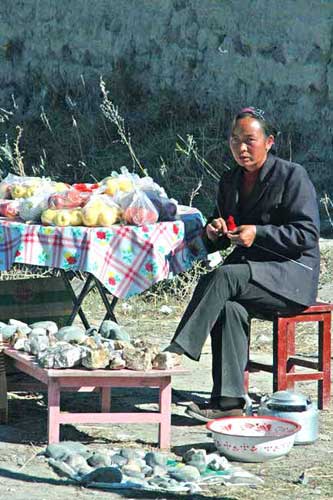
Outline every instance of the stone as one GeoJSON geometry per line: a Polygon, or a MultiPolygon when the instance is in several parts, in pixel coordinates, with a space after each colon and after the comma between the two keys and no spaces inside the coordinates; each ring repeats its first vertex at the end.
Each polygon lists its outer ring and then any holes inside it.
{"type": "Polygon", "coordinates": [[[124,348],[132,345],[131,342],[125,341],[115,340],[114,343],[114,347],[115,351],[117,351],[122,352],[124,348]]]}
{"type": "Polygon", "coordinates": [[[177,366],[181,365],[181,355],[175,353],[169,352],[165,351],[167,352],[162,352],[157,354],[154,359],[153,358],[152,365],[153,369],[168,370],[170,370],[177,366]]]}
{"type": "Polygon", "coordinates": [[[167,465],[168,460],[168,456],[165,454],[158,452],[149,452],[145,455],[144,459],[147,465],[151,466],[152,467],[157,466],[166,467],[167,465]]]}
{"type": "Polygon", "coordinates": [[[30,337],[35,336],[47,336],[48,332],[47,329],[46,329],[42,327],[35,327],[30,330],[30,337]]]}
{"type": "Polygon", "coordinates": [[[66,457],[64,461],[65,462],[74,470],[77,471],[83,467],[87,467],[87,461],[82,455],[78,454],[74,453],[76,454],[71,454],[66,457]]]}
{"type": "Polygon", "coordinates": [[[141,450],[130,448],[121,448],[120,453],[120,455],[124,457],[128,460],[140,460],[145,457],[145,452],[141,450]]]}
{"type": "Polygon", "coordinates": [[[202,449],[190,449],[184,454],[183,458],[183,462],[189,465],[196,467],[200,473],[204,472],[206,469],[207,464],[206,461],[206,450],[202,449]]]}
{"type": "Polygon", "coordinates": [[[9,340],[13,337],[16,332],[17,328],[15,325],[7,325],[0,327],[0,333],[5,341],[8,340],[9,340]]]}
{"type": "Polygon", "coordinates": [[[114,483],[120,483],[122,480],[122,472],[118,468],[114,467],[100,467],[89,473],[85,475],[81,478],[81,483],[85,485],[95,482],[114,483]]]}
{"type": "Polygon", "coordinates": [[[113,355],[113,357],[111,357],[110,365],[110,369],[113,370],[118,370],[123,369],[126,367],[126,363],[124,359],[122,358],[120,354],[116,354],[118,355],[113,355]]]}
{"type": "Polygon", "coordinates": [[[42,352],[38,354],[38,362],[42,367],[47,368],[70,368],[78,365],[81,363],[82,355],[82,351],[80,347],[72,345],[68,343],[64,342],[58,342],[58,343],[42,352]]]}
{"type": "Polygon", "coordinates": [[[227,458],[218,454],[214,453],[207,455],[206,459],[207,465],[209,468],[215,471],[220,470],[227,470],[230,468],[230,464],[227,458]]]}
{"type": "Polygon", "coordinates": [[[113,464],[118,466],[121,467],[126,464],[127,464],[128,460],[128,459],[123,456],[119,454],[113,454],[111,458],[112,466],[113,464]]]}
{"type": "Polygon", "coordinates": [[[51,465],[56,471],[59,475],[69,477],[74,479],[76,476],[76,471],[66,463],[62,461],[53,459],[54,458],[50,458],[48,461],[49,465],[51,465]]]}
{"type": "Polygon", "coordinates": [[[11,337],[10,342],[13,348],[17,350],[24,350],[24,348],[25,344],[28,339],[27,335],[25,334],[19,333],[17,332],[11,337]]]}
{"type": "Polygon", "coordinates": [[[35,322],[29,325],[31,329],[38,328],[42,328],[46,329],[48,334],[54,334],[58,332],[58,328],[57,324],[53,321],[49,321],[47,320],[45,321],[41,321],[35,322]]]}
{"type": "Polygon", "coordinates": [[[137,349],[131,346],[129,346],[124,348],[123,353],[123,357],[125,361],[127,368],[132,370],[143,371],[147,371],[152,369],[152,357],[150,351],[146,351],[141,349],[137,349]]]}
{"type": "Polygon", "coordinates": [[[61,443],[57,443],[49,444],[46,448],[44,453],[46,457],[50,457],[56,460],[65,460],[69,455],[74,454],[79,454],[83,456],[90,455],[89,449],[86,446],[79,442],[73,441],[62,441],[61,443]]]}
{"type": "Polygon", "coordinates": [[[126,476],[133,477],[144,478],[144,474],[142,471],[141,465],[136,460],[132,459],[128,461],[128,463],[123,466],[122,469],[123,474],[128,475],[126,476]]]}
{"type": "Polygon", "coordinates": [[[109,454],[103,453],[93,453],[92,455],[87,461],[88,464],[93,467],[107,467],[111,466],[111,457],[109,454]]]}
{"type": "Polygon", "coordinates": [[[8,323],[11,325],[16,326],[17,331],[21,333],[23,333],[29,335],[31,331],[31,328],[25,323],[21,321],[13,319],[10,319],[8,323]]]}
{"type": "Polygon", "coordinates": [[[164,476],[168,474],[168,472],[167,468],[160,465],[154,465],[152,470],[152,474],[155,476],[164,476]]]}
{"type": "Polygon", "coordinates": [[[103,321],[100,327],[100,333],[103,337],[114,340],[118,340],[128,342],[132,341],[128,333],[126,332],[124,328],[120,326],[116,323],[110,320],[106,320],[104,321],[103,321]]]}
{"type": "Polygon", "coordinates": [[[190,465],[186,465],[184,466],[179,466],[174,468],[174,470],[169,470],[169,474],[170,476],[178,481],[190,482],[194,482],[199,480],[201,476],[199,470],[195,467],[190,465]]]}
{"type": "Polygon", "coordinates": [[[60,328],[60,329],[55,335],[55,336],[58,340],[67,342],[71,343],[82,344],[86,338],[86,334],[85,330],[79,327],[72,325],[73,326],[68,326],[60,328]]]}
{"type": "Polygon", "coordinates": [[[109,365],[110,361],[110,354],[107,348],[103,346],[93,349],[88,349],[90,348],[85,349],[81,362],[84,367],[90,369],[104,369],[109,365]]]}
{"type": "Polygon", "coordinates": [[[36,355],[41,352],[44,352],[49,346],[49,337],[45,335],[41,335],[37,336],[30,336],[29,340],[30,346],[30,350],[31,354],[36,355]]]}

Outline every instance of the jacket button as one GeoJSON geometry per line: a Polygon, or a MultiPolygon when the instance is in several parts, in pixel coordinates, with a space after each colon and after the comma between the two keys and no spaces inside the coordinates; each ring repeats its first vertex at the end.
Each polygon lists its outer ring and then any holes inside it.
{"type": "Polygon", "coordinates": [[[244,261],[246,260],[246,258],[243,254],[243,256],[241,256],[241,260],[244,261]]]}

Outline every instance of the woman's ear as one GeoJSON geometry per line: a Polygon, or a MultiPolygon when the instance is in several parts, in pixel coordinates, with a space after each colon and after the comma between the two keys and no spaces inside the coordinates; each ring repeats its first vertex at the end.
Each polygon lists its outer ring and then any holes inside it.
{"type": "Polygon", "coordinates": [[[273,135],[269,135],[266,141],[266,150],[268,153],[274,144],[275,142],[274,136],[273,135]]]}

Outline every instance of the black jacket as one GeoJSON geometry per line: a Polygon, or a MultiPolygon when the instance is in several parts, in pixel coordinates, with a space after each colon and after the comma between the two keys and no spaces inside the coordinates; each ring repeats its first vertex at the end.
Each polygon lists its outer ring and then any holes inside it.
{"type": "MultiPolygon", "coordinates": [[[[270,154],[260,171],[254,188],[246,203],[241,207],[239,202],[243,168],[238,167],[228,172],[221,178],[215,210],[213,218],[233,216],[237,225],[246,224],[256,225],[256,237],[253,245],[249,248],[237,246],[226,259],[224,264],[242,263],[248,262],[251,269],[252,281],[272,292],[303,305],[308,305],[316,301],[320,261],[319,242],[319,216],[315,190],[305,169],[300,165],[286,161],[270,154]]],[[[221,237],[215,244],[204,238],[209,252],[226,248],[231,244],[227,237],[221,237]]]]}

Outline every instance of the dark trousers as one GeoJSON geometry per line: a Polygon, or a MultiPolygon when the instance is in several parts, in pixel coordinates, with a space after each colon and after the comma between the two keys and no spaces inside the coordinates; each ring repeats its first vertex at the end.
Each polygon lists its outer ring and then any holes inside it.
{"type": "Polygon", "coordinates": [[[276,312],[282,312],[288,314],[297,313],[306,306],[292,302],[266,290],[251,281],[250,267],[246,264],[224,265],[201,277],[195,289],[192,297],[178,326],[173,339],[184,351],[187,356],[198,361],[204,344],[209,334],[211,335],[212,355],[212,370],[213,382],[212,397],[224,396],[239,397],[244,395],[244,371],[246,367],[248,356],[248,341],[250,321],[251,316],[269,317],[276,312]]]}

